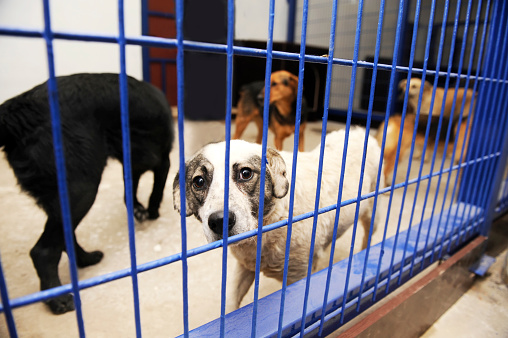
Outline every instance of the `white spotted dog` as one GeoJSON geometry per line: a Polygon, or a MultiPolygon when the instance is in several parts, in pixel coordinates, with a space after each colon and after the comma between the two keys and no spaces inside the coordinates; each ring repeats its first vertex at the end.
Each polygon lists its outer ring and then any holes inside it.
{"type": "MultiPolygon", "coordinates": [[[[223,229],[225,142],[208,144],[196,153],[186,164],[185,180],[186,192],[186,216],[194,215],[202,224],[206,238],[210,242],[222,239],[223,229]]],[[[229,217],[229,237],[257,228],[260,187],[261,145],[238,140],[230,142],[229,217]]],[[[263,224],[267,225],[287,218],[289,207],[289,183],[291,179],[292,153],[268,148],[265,185],[264,191],[265,195],[263,224]]],[[[326,140],[321,187],[320,207],[336,204],[341,174],[341,165],[345,132],[341,130],[327,134],[326,140]]],[[[320,146],[312,151],[299,153],[294,200],[294,216],[314,210],[320,146]]],[[[293,223],[288,274],[287,278],[289,284],[304,278],[307,272],[313,218],[293,223]]],[[[254,280],[257,240],[255,236],[230,245],[230,249],[240,263],[234,286],[233,307],[237,308],[254,280]]],[[[364,128],[351,128],[349,138],[342,200],[356,198],[358,193],[365,132],[364,128]]],[[[262,246],[261,270],[266,276],[282,280],[286,241],[286,226],[263,234],[262,246]]],[[[375,138],[369,137],[362,190],[362,195],[375,190],[380,154],[380,148],[375,138]]],[[[332,241],[335,211],[320,214],[318,220],[313,261],[317,261],[332,241]]],[[[341,236],[354,222],[356,203],[341,208],[337,236],[341,236]]],[[[372,198],[361,201],[359,217],[366,231],[363,244],[366,248],[372,210],[372,198]]],[[[180,211],[179,174],[176,174],[173,186],[174,208],[180,211]]]]}

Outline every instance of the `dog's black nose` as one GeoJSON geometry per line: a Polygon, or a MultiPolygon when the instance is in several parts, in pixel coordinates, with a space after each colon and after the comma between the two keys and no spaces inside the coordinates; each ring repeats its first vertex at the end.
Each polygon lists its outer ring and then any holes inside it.
{"type": "MultiPolygon", "coordinates": [[[[222,211],[217,211],[210,215],[208,219],[208,224],[210,229],[215,233],[222,236],[223,232],[223,225],[224,217],[223,219],[224,212],[222,211]]],[[[228,216],[228,232],[232,229],[235,224],[236,220],[235,214],[229,211],[228,216]]]]}

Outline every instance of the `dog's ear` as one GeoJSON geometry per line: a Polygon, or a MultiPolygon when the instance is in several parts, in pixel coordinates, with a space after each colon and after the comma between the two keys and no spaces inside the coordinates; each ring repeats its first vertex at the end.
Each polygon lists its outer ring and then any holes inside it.
{"type": "Polygon", "coordinates": [[[296,83],[296,87],[298,84],[298,76],[295,75],[291,73],[289,74],[290,76],[290,81],[296,83]]]}
{"type": "Polygon", "coordinates": [[[268,147],[266,155],[268,163],[268,168],[272,177],[273,191],[273,195],[277,198],[283,198],[287,194],[289,187],[289,183],[286,177],[286,166],[284,161],[280,154],[274,149],[268,147]]]}
{"type": "MultiPolygon", "coordinates": [[[[179,213],[181,212],[180,195],[179,174],[179,172],[177,172],[173,184],[173,201],[174,209],[178,211],[179,213]]],[[[193,215],[190,211],[190,210],[186,197],[186,217],[193,215]]]]}
{"type": "Polygon", "coordinates": [[[293,89],[296,94],[298,87],[298,83],[299,79],[298,76],[295,75],[291,73],[289,75],[289,84],[293,89]]]}
{"type": "Polygon", "coordinates": [[[402,79],[404,80],[400,80],[398,86],[399,89],[403,91],[405,91],[407,82],[407,79],[402,79]]]}
{"type": "Polygon", "coordinates": [[[433,90],[433,86],[430,82],[426,81],[424,83],[424,90],[431,91],[433,90]]]}

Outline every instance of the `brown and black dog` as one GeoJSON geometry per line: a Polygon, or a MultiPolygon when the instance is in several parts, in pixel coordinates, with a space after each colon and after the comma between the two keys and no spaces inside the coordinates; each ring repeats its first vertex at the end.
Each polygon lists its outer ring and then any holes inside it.
{"type": "MultiPolygon", "coordinates": [[[[271,73],[271,78],[269,108],[269,128],[275,135],[275,146],[278,151],[282,150],[283,140],[295,132],[296,112],[296,104],[298,84],[298,77],[287,71],[282,70],[271,73]]],[[[262,138],[264,91],[264,81],[258,81],[242,86],[240,93],[240,98],[237,105],[236,130],[233,139],[239,139],[247,126],[251,121],[255,122],[258,128],[258,134],[256,139],[256,143],[261,143],[262,138]]],[[[306,125],[308,110],[304,97],[302,100],[301,119],[299,139],[299,151],[304,151],[304,132],[306,125]]]]}
{"type": "MultiPolygon", "coordinates": [[[[455,89],[448,89],[445,102],[443,88],[436,88],[435,100],[430,119],[431,123],[426,153],[432,152],[437,136],[437,128],[443,102],[445,106],[443,113],[443,119],[440,134],[438,140],[438,149],[443,151],[448,123],[452,123],[452,134],[449,139],[447,154],[451,156],[453,151],[455,136],[459,133],[457,140],[455,156],[453,160],[456,165],[459,161],[463,145],[466,153],[467,150],[473,116],[469,120],[469,128],[467,128],[468,117],[474,96],[473,89],[458,88],[454,112],[452,115],[451,111],[455,89]],[[464,95],[466,96],[461,123],[459,124],[460,111],[464,95]]],[[[422,83],[421,79],[413,78],[410,82],[408,94],[408,113],[404,121],[399,158],[399,162],[410,148],[413,137],[419,93],[422,83]]],[[[387,129],[384,153],[384,169],[385,181],[389,181],[395,166],[396,154],[402,119],[401,115],[394,115],[389,118],[387,129]]],[[[417,151],[422,149],[425,139],[426,126],[428,121],[433,88],[429,82],[425,81],[421,104],[419,121],[417,131],[414,137],[417,151]]],[[[378,128],[377,141],[381,144],[383,136],[384,121],[378,128]]],[[[401,80],[398,87],[402,91],[401,98],[405,93],[407,80],[401,80]]]]}

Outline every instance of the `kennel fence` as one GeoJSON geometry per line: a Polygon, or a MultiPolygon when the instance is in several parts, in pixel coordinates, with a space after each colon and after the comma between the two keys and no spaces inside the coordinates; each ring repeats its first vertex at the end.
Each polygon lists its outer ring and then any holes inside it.
{"type": "MultiPolygon", "coordinates": [[[[52,114],[61,201],[67,248],[74,247],[66,196],[65,163],[62,155],[53,49],[54,39],[99,42],[117,44],[120,51],[120,89],[124,136],[125,170],[130,253],[130,268],[97,277],[79,281],[73,251],[68,249],[71,284],[10,300],[4,272],[0,266],[0,291],[4,316],[11,336],[17,336],[14,309],[72,291],[76,304],[76,320],[80,336],[85,337],[85,325],[80,304],[81,290],[126,277],[131,278],[135,316],[136,336],[142,336],[137,274],[180,261],[182,265],[184,335],[263,336],[325,335],[344,324],[403,284],[432,263],[453,252],[479,235],[487,235],[493,218],[508,211],[506,176],[508,67],[504,61],[508,46],[507,7],[504,1],[488,0],[457,2],[457,6],[433,0],[429,9],[419,1],[409,2],[380,1],[378,12],[365,11],[363,0],[357,3],[353,45],[353,52],[342,57],[337,43],[342,2],[334,1],[330,12],[329,54],[325,57],[306,54],[306,46],[312,42],[313,36],[307,32],[310,15],[314,7],[307,0],[299,2],[300,54],[273,51],[274,1],[270,1],[269,26],[266,49],[239,47],[234,45],[234,1],[228,1],[227,44],[199,43],[183,39],[183,23],[184,1],[176,1],[176,38],[124,35],[123,0],[118,1],[119,34],[114,36],[52,31],[49,0],[44,0],[45,27],[42,31],[20,27],[0,27],[0,34],[22,38],[42,38],[46,42],[48,61],[50,102],[52,114]],[[137,264],[130,176],[128,117],[125,59],[125,49],[127,44],[176,50],[177,91],[180,171],[184,170],[184,51],[223,54],[227,57],[227,89],[225,123],[226,140],[231,139],[233,58],[236,54],[266,58],[265,85],[268,91],[273,58],[299,62],[299,76],[302,80],[306,63],[318,63],[327,65],[322,134],[325,140],[328,116],[334,105],[346,101],[346,131],[350,129],[353,113],[359,104],[357,86],[360,81],[359,70],[371,70],[371,76],[365,125],[368,133],[372,122],[377,76],[383,71],[389,73],[387,97],[383,114],[385,125],[394,108],[398,79],[415,76],[433,80],[434,89],[443,80],[445,88],[471,87],[477,93],[475,113],[460,111],[459,121],[472,119],[469,147],[451,151],[461,153],[459,164],[445,164],[446,154],[439,154],[434,146],[429,174],[423,174],[424,160],[419,161],[417,177],[410,178],[411,167],[396,166],[392,180],[385,189],[378,184],[375,191],[350,200],[342,200],[340,191],[335,205],[319,208],[318,197],[313,212],[293,216],[291,211],[287,220],[264,226],[261,231],[253,231],[228,238],[226,232],[223,240],[188,250],[186,240],[186,218],[181,217],[182,247],[181,253],[143,264],[137,264]],[[261,244],[263,232],[286,226],[290,239],[291,224],[335,209],[339,218],[341,207],[372,197],[376,208],[381,193],[389,197],[388,213],[378,226],[378,231],[384,232],[382,242],[370,243],[366,250],[353,254],[358,218],[356,216],[350,253],[347,259],[334,264],[332,260],[334,244],[328,268],[289,286],[284,283],[281,291],[259,299],[259,266],[256,273],[254,302],[230,314],[225,313],[226,294],[227,248],[230,244],[255,235],[261,244]],[[187,291],[187,258],[223,247],[223,280],[221,292],[221,316],[217,320],[191,331],[188,321],[189,307],[187,291]],[[403,190],[401,205],[410,209],[412,222],[417,198],[412,201],[406,194],[409,188],[423,189],[425,181],[427,185],[423,204],[431,209],[430,217],[421,212],[405,231],[401,229],[401,207],[394,237],[386,234],[394,192],[403,190]],[[372,61],[365,61],[360,53],[365,14],[378,19],[375,31],[375,50],[372,61]],[[400,62],[408,11],[415,11],[407,65],[400,62]],[[349,83],[345,95],[333,98],[336,69],[351,70],[351,76],[338,76],[339,82],[349,83]],[[393,50],[390,63],[381,63],[382,39],[393,41],[388,50],[393,50]],[[425,37],[422,65],[416,68],[418,38],[422,33],[425,37]],[[431,181],[436,182],[446,197],[441,202],[430,191],[431,181]],[[387,13],[394,14],[391,39],[384,34],[387,13]],[[428,22],[419,29],[422,8],[428,10],[428,22]],[[434,28],[439,26],[439,42],[433,40],[434,28]],[[435,68],[429,60],[433,47],[435,51],[435,68]],[[404,181],[397,183],[397,171],[403,171],[404,181]]],[[[268,126],[265,122],[263,136],[262,187],[264,178],[268,126]]],[[[453,135],[450,124],[445,131],[447,143],[456,144],[457,135],[453,135]]],[[[300,80],[297,105],[301,105],[303,88],[300,80]]],[[[298,155],[294,150],[293,171],[298,164],[298,155]]],[[[291,202],[294,195],[294,180],[291,184],[291,202]]],[[[228,211],[228,199],[224,198],[226,216],[228,211]]],[[[182,192],[181,206],[185,206],[185,196],[182,192]]],[[[431,123],[427,123],[426,136],[427,140],[431,123]]],[[[444,123],[442,111],[438,129],[444,123]]],[[[465,105],[454,97],[455,105],[465,105]]],[[[257,263],[261,253],[259,244],[257,254],[257,263]]],[[[186,191],[180,179],[180,191],[186,191]]],[[[228,146],[225,161],[229,163],[228,146]]],[[[408,114],[403,104],[402,115],[408,114]]],[[[298,136],[293,149],[298,149],[298,136]]],[[[413,157],[414,141],[409,157],[413,157]]],[[[260,210],[264,207],[261,197],[260,210]]]]}

